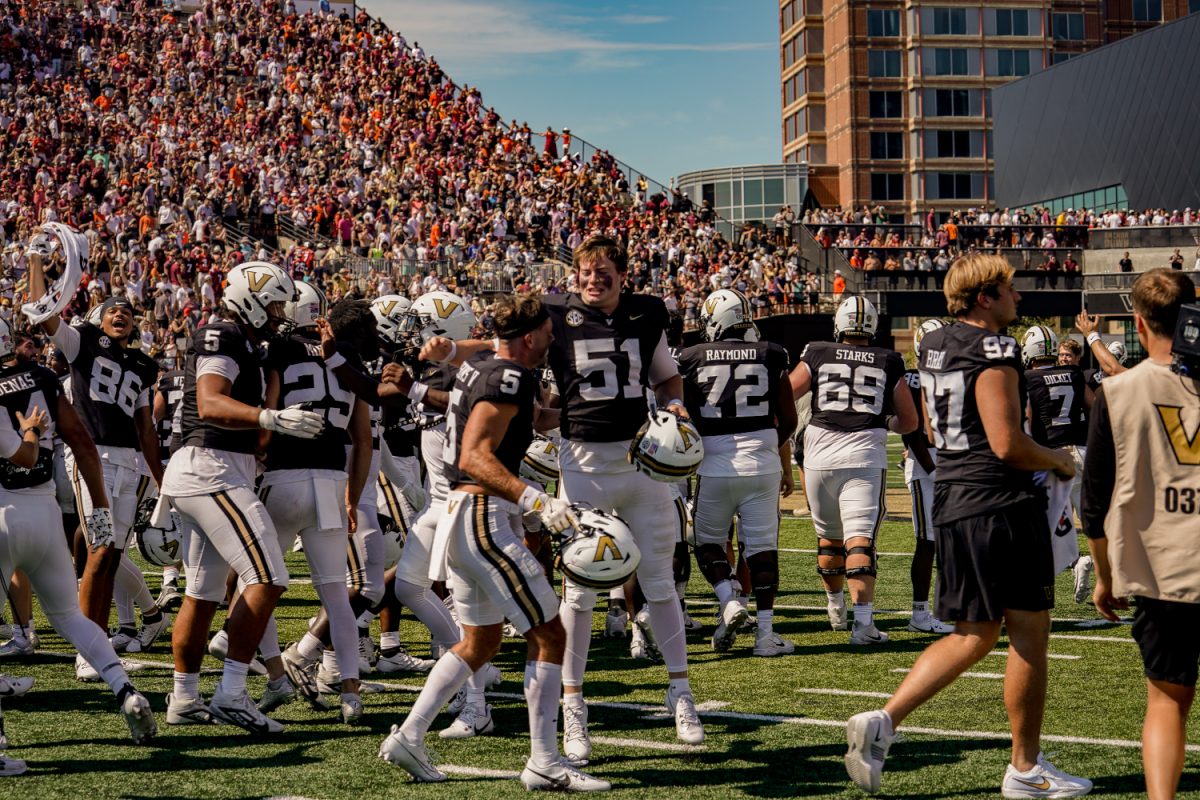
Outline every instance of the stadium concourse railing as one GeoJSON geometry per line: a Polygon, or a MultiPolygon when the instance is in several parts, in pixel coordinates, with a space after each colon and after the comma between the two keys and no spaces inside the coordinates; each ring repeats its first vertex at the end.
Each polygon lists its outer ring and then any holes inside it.
{"type": "Polygon", "coordinates": [[[1200,246],[1200,225],[1173,225],[1169,226],[1153,226],[1110,228],[1097,228],[1090,231],[1090,249],[1134,250],[1139,248],[1200,246]]]}
{"type": "MultiPolygon", "coordinates": [[[[1047,233],[1053,234],[1056,247],[1067,249],[1085,249],[1089,247],[1089,238],[1094,229],[1079,225],[1036,224],[1019,225],[990,225],[958,224],[956,245],[960,250],[970,245],[991,250],[998,247],[1040,250],[1040,242],[1047,233]],[[1028,233],[1033,240],[1025,246],[1021,244],[1028,233]],[[995,245],[986,244],[988,237],[995,237],[995,245]]],[[[935,234],[937,230],[928,230],[923,224],[882,222],[874,223],[845,223],[836,221],[828,223],[799,223],[819,239],[821,233],[827,233],[831,240],[835,238],[838,231],[847,231],[854,238],[861,234],[869,239],[877,234],[885,237],[894,234],[913,242],[918,242],[925,233],[935,234]]],[[[868,243],[849,246],[861,249],[875,249],[868,243]]],[[[930,249],[914,244],[911,249],[930,249]]]]}

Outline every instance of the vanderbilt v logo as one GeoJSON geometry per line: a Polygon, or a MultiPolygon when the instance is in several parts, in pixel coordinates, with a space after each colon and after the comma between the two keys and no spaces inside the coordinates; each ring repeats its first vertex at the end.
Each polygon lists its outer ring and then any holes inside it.
{"type": "Polygon", "coordinates": [[[611,553],[614,561],[622,561],[622,554],[610,535],[604,534],[599,537],[596,552],[594,558],[594,562],[600,562],[604,560],[606,553],[611,553]]]}
{"type": "Polygon", "coordinates": [[[704,303],[704,311],[706,315],[711,316],[715,307],[717,299],[715,297],[711,297],[704,303]]]}
{"type": "Polygon", "coordinates": [[[684,449],[690,449],[694,440],[693,433],[689,425],[684,424],[680,424],[678,428],[684,449]]]}
{"type": "Polygon", "coordinates": [[[1178,463],[1189,466],[1200,466],[1200,424],[1189,434],[1185,431],[1181,413],[1181,407],[1167,406],[1155,404],[1164,430],[1171,445],[1178,463]]]}
{"type": "Polygon", "coordinates": [[[385,317],[389,317],[392,313],[398,302],[394,300],[390,300],[380,303],[380,307],[385,317]]]}
{"type": "Polygon", "coordinates": [[[246,270],[245,273],[249,287],[254,292],[261,291],[271,276],[270,273],[262,273],[252,270],[246,270]]]}
{"type": "Polygon", "coordinates": [[[459,307],[458,303],[452,301],[448,302],[438,298],[434,298],[433,303],[440,319],[445,319],[459,307]]]}

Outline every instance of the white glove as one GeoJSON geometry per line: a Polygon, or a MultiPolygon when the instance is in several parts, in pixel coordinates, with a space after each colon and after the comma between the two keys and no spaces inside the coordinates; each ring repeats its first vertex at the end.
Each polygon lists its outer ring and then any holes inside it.
{"type": "Polygon", "coordinates": [[[415,513],[419,513],[425,508],[427,500],[427,495],[422,486],[415,482],[410,482],[399,488],[400,492],[404,499],[415,513]]]}
{"type": "Polygon", "coordinates": [[[114,545],[114,533],[112,516],[110,508],[95,508],[88,517],[86,525],[92,551],[114,545]]]}
{"type": "Polygon", "coordinates": [[[569,501],[557,498],[551,498],[544,492],[528,487],[522,494],[520,500],[520,508],[523,513],[535,513],[547,530],[553,533],[560,533],[569,527],[577,528],[579,522],[571,510],[569,501]]]}
{"type": "Polygon", "coordinates": [[[321,414],[296,407],[290,407],[282,410],[263,409],[259,416],[259,427],[265,430],[306,439],[316,438],[324,428],[324,419],[321,414]]]}

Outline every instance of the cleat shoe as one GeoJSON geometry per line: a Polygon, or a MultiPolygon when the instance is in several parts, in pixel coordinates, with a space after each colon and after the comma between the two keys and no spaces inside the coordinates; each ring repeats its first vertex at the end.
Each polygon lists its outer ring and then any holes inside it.
{"type": "Polygon", "coordinates": [[[697,711],[693,694],[689,691],[681,693],[677,696],[673,696],[669,688],[666,695],[666,704],[668,708],[674,715],[677,734],[679,740],[688,744],[698,745],[705,741],[705,732],[697,711]]]}
{"type": "Polygon", "coordinates": [[[110,643],[113,649],[118,653],[126,652],[131,642],[135,641],[137,637],[137,631],[132,628],[120,628],[115,634],[110,637],[110,643]]]}
{"type": "Polygon", "coordinates": [[[167,694],[167,709],[166,722],[170,725],[202,725],[213,724],[214,720],[208,706],[200,699],[188,699],[184,698],[176,699],[173,694],[167,694]]]}
{"type": "Polygon", "coordinates": [[[341,694],[342,677],[337,669],[328,670],[323,663],[318,668],[316,672],[316,684],[318,691],[322,694],[341,694]]]}
{"type": "Polygon", "coordinates": [[[640,627],[634,626],[630,640],[630,657],[637,660],[657,661],[657,653],[652,647],[640,627]]]}
{"type": "Polygon", "coordinates": [[[610,783],[587,774],[562,761],[554,770],[535,769],[528,762],[520,775],[520,780],[527,790],[532,791],[601,792],[611,790],[610,783]]]}
{"type": "MultiPolygon", "coordinates": [[[[217,633],[210,641],[208,647],[209,654],[214,658],[223,663],[228,656],[228,634],[223,630],[217,633]]],[[[248,669],[251,674],[262,676],[267,675],[267,670],[264,664],[256,657],[249,662],[248,669]]]]}
{"type": "Polygon", "coordinates": [[[827,603],[827,613],[832,630],[837,631],[844,631],[849,629],[848,618],[848,610],[844,603],[841,606],[833,603],[827,603]]]}
{"type": "Polygon", "coordinates": [[[850,638],[851,645],[872,645],[884,643],[888,641],[888,635],[878,630],[874,623],[867,626],[855,626],[850,638]]]}
{"type": "Polygon", "coordinates": [[[438,733],[441,739],[456,739],[469,738],[493,732],[495,727],[492,717],[492,705],[486,705],[482,712],[469,705],[464,707],[462,711],[450,726],[438,733]]]}
{"type": "Polygon", "coordinates": [[[738,600],[734,599],[725,603],[717,615],[717,626],[712,638],[712,647],[715,652],[727,652],[735,642],[739,627],[748,618],[748,612],[745,606],[738,600]]]}
{"type": "Polygon", "coordinates": [[[444,782],[448,776],[433,766],[431,755],[422,743],[411,743],[404,740],[398,726],[393,725],[390,734],[381,744],[378,756],[387,763],[403,768],[418,782],[444,782]]]}
{"type": "Polygon", "coordinates": [[[148,742],[157,734],[157,728],[154,716],[148,700],[141,694],[135,691],[130,691],[122,703],[121,711],[129,727],[132,738],[135,744],[143,744],[148,742]]]}
{"type": "Polygon", "coordinates": [[[30,631],[27,638],[31,646],[36,650],[40,647],[40,638],[35,631],[30,631]]]}
{"type": "Polygon", "coordinates": [[[127,644],[126,652],[133,653],[144,652],[150,648],[153,644],[167,629],[172,621],[170,615],[164,612],[159,620],[154,622],[144,622],[141,628],[134,639],[127,644]]]}
{"type": "Polygon", "coordinates": [[[272,734],[282,732],[285,728],[281,723],[265,716],[255,707],[248,694],[244,691],[237,695],[226,694],[218,687],[209,705],[213,719],[222,724],[234,725],[254,734],[272,734]]]}
{"type": "Polygon", "coordinates": [[[0,777],[12,777],[24,774],[27,770],[27,766],[26,762],[20,759],[12,759],[4,757],[0,757],[0,777]]]}
{"type": "Polygon", "coordinates": [[[343,723],[349,725],[354,725],[361,721],[364,713],[364,706],[360,695],[349,693],[341,695],[340,710],[340,715],[343,723]]]}
{"type": "Polygon", "coordinates": [[[321,700],[316,678],[317,664],[306,662],[299,653],[296,644],[291,644],[281,654],[281,658],[285,672],[296,694],[302,697],[316,710],[327,710],[326,704],[321,700]]]}
{"type": "Polygon", "coordinates": [[[30,656],[34,654],[35,648],[32,643],[27,639],[23,637],[19,638],[14,638],[0,645],[0,657],[9,657],[30,656]]]}
{"type": "Polygon", "coordinates": [[[0,698],[6,698],[21,697],[28,693],[33,686],[35,681],[33,677],[17,677],[0,674],[0,698]]]}
{"type": "Polygon", "coordinates": [[[587,764],[592,751],[592,746],[588,729],[588,711],[586,703],[574,704],[563,702],[562,706],[563,710],[564,731],[563,736],[563,752],[566,762],[578,766],[587,764]]]}
{"type": "Polygon", "coordinates": [[[523,638],[519,631],[510,622],[505,622],[502,629],[502,636],[505,638],[523,638]]]}
{"type": "Polygon", "coordinates": [[[415,673],[428,673],[437,662],[433,659],[424,659],[412,656],[402,647],[382,651],[375,668],[382,673],[410,672],[415,673]]]}
{"type": "Polygon", "coordinates": [[[1035,767],[1025,773],[1019,772],[1010,763],[1007,768],[1002,786],[1002,796],[1006,798],[1066,798],[1084,796],[1092,790],[1094,784],[1090,780],[1070,775],[1058,769],[1039,753],[1035,767]]]}
{"type": "MultiPolygon", "coordinates": [[[[77,681],[86,682],[101,682],[101,677],[99,672],[92,667],[81,655],[77,655],[75,668],[77,681]]],[[[127,674],[138,672],[142,671],[145,667],[139,662],[127,660],[123,658],[119,660],[121,666],[127,674]]]]}
{"type": "Polygon", "coordinates": [[[294,699],[296,695],[296,689],[285,669],[285,674],[281,685],[277,687],[272,686],[273,681],[269,681],[257,706],[260,712],[266,714],[294,699]]]}
{"type": "Polygon", "coordinates": [[[494,689],[500,686],[502,682],[502,674],[500,669],[490,662],[480,669],[485,671],[483,676],[484,678],[485,689],[494,689]]]}
{"type": "Polygon", "coordinates": [[[628,613],[624,610],[615,606],[608,610],[605,623],[605,634],[606,638],[625,638],[627,634],[627,630],[629,619],[628,613]]]}
{"type": "Polygon", "coordinates": [[[359,663],[360,675],[367,675],[374,671],[378,658],[374,641],[368,636],[360,636],[358,641],[359,651],[359,663]]]}
{"type": "Polygon", "coordinates": [[[465,685],[456,694],[454,698],[447,704],[447,711],[452,715],[456,716],[461,713],[466,706],[466,690],[465,685]]]}
{"type": "Polygon", "coordinates": [[[922,633],[947,634],[954,632],[954,625],[946,623],[931,615],[927,614],[923,616],[913,616],[907,626],[907,631],[922,633]]]}
{"type": "Polygon", "coordinates": [[[176,585],[171,583],[164,584],[155,604],[160,609],[165,613],[174,613],[181,607],[183,600],[183,595],[179,591],[176,585]]]}
{"type": "Polygon", "coordinates": [[[1090,594],[1090,573],[1094,567],[1093,560],[1090,556],[1084,555],[1078,558],[1072,568],[1074,580],[1074,596],[1075,602],[1081,604],[1087,602],[1090,594]]]}
{"type": "Polygon", "coordinates": [[[648,607],[644,607],[633,617],[634,627],[643,635],[646,645],[647,657],[651,660],[658,661],[662,660],[661,653],[657,645],[657,643],[651,623],[648,607]]]}
{"type": "Polygon", "coordinates": [[[739,634],[744,633],[757,633],[758,625],[755,615],[750,614],[748,609],[747,616],[744,622],[738,627],[737,631],[739,634]]]}
{"type": "Polygon", "coordinates": [[[795,647],[794,643],[772,632],[765,635],[757,635],[753,652],[754,656],[771,657],[794,653],[795,647]]]}
{"type": "Polygon", "coordinates": [[[889,750],[896,737],[890,718],[883,710],[855,714],[848,720],[847,727],[848,749],[844,761],[848,775],[859,788],[870,793],[877,793],[880,789],[882,769],[889,750]]]}
{"type": "Polygon", "coordinates": [[[703,624],[691,617],[685,610],[683,613],[683,627],[686,632],[697,632],[703,629],[703,624]]]}

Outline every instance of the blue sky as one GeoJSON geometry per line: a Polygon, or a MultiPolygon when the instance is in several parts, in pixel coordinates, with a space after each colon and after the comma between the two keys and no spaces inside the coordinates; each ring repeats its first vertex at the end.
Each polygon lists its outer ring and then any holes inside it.
{"type": "Polygon", "coordinates": [[[777,3],[772,1],[666,0],[659,2],[553,2],[530,0],[359,0],[359,4],[432,54],[456,82],[475,85],[504,118],[528,122],[535,131],[564,127],[661,182],[688,170],[755,163],[778,163],[781,159],[777,3]]]}

